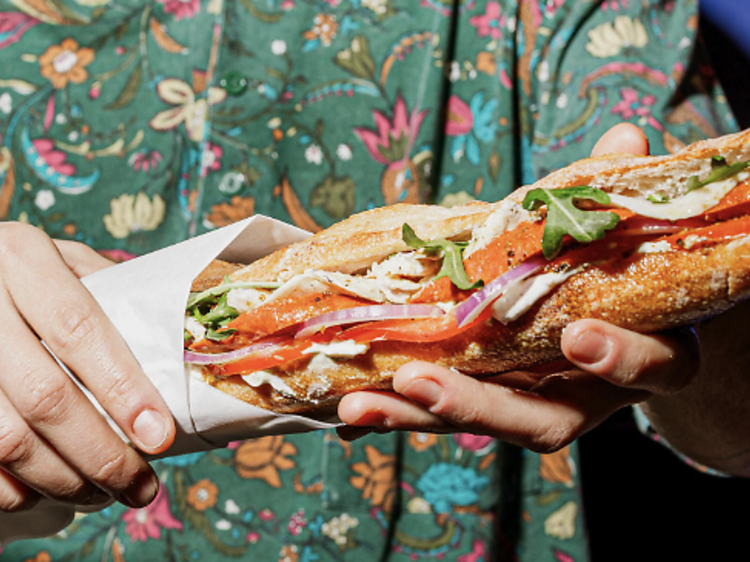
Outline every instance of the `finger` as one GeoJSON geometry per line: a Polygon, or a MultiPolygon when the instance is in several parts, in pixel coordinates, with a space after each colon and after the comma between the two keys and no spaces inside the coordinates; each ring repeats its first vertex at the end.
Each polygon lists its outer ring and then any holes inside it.
{"type": "Polygon", "coordinates": [[[11,475],[6,473],[0,468],[0,512],[13,512],[26,510],[31,508],[38,503],[41,498],[40,494],[11,475]]]}
{"type": "Polygon", "coordinates": [[[77,277],[81,278],[85,276],[114,265],[114,263],[86,245],[77,242],[61,240],[53,240],[64,261],[77,277]]]}
{"type": "MultiPolygon", "coordinates": [[[[50,497],[75,503],[86,503],[98,489],[86,481],[61,458],[49,445],[35,433],[17,412],[8,398],[0,391],[0,469],[7,471],[8,477],[12,474],[13,478],[23,482],[50,497]]],[[[18,502],[25,503],[25,488],[19,484],[7,489],[4,494],[0,491],[0,510],[13,510],[18,502]]]]}
{"type": "Polygon", "coordinates": [[[636,155],[646,155],[650,152],[648,139],[641,129],[629,123],[621,123],[608,130],[598,141],[592,150],[592,157],[601,156],[614,153],[624,153],[636,155]]]}
{"type": "Polygon", "coordinates": [[[696,334],[692,329],[675,330],[668,335],[643,335],[620,328],[599,320],[582,320],[569,325],[564,332],[561,343],[563,352],[570,361],[582,369],[599,376],[618,386],[649,391],[658,394],[670,394],[683,388],[697,372],[700,364],[699,347],[696,334]]]}
{"type": "Polygon", "coordinates": [[[15,305],[29,324],[62,362],[74,372],[92,393],[114,421],[141,451],[154,454],[167,450],[174,437],[174,425],[171,415],[159,393],[144,374],[122,338],[90,294],[67,268],[59,267],[60,259],[55,247],[43,233],[32,227],[10,229],[0,225],[0,246],[3,251],[3,258],[0,262],[0,274],[12,297],[15,305]],[[33,244],[35,252],[22,252],[33,244]]]}
{"type": "Polygon", "coordinates": [[[340,406],[339,415],[345,423],[374,425],[378,428],[434,432],[463,431],[489,435],[540,452],[551,452],[566,445],[602,421],[621,406],[645,399],[646,393],[620,389],[595,376],[577,372],[564,373],[545,377],[528,393],[496,384],[476,380],[453,371],[425,363],[413,362],[398,370],[394,379],[394,387],[402,396],[385,393],[356,393],[345,397],[340,406]]]}
{"type": "Polygon", "coordinates": [[[33,437],[36,433],[52,446],[55,452],[83,477],[127,505],[140,507],[150,502],[158,491],[158,483],[149,466],[138,453],[122,441],[76,385],[59,367],[34,336],[28,331],[20,318],[12,313],[12,304],[0,294],[0,323],[10,336],[4,339],[13,352],[5,355],[0,373],[0,387],[10,403],[3,410],[17,412],[30,429],[19,428],[11,417],[8,422],[14,426],[12,443],[20,443],[14,448],[10,446],[6,466],[44,494],[74,501],[85,492],[80,481],[75,481],[53,456],[46,454],[33,437]],[[56,475],[39,473],[40,469],[61,471],[56,475]]]}

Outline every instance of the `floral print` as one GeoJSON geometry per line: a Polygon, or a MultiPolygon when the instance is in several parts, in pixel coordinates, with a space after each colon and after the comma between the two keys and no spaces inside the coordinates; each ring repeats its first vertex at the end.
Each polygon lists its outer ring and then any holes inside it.
{"type": "MultiPolygon", "coordinates": [[[[0,218],[36,223],[52,236],[87,243],[118,262],[259,213],[314,232],[361,210],[398,202],[434,202],[449,206],[476,199],[497,200],[519,186],[587,155],[598,137],[614,123],[627,119],[644,127],[655,153],[676,149],[693,140],[730,131],[735,126],[696,41],[694,0],[489,0],[485,2],[434,0],[65,0],[0,0],[0,218]]],[[[348,444],[330,430],[237,442],[225,448],[152,462],[163,486],[154,503],[139,511],[115,504],[99,512],[80,516],[59,536],[4,545],[0,561],[253,560],[303,562],[368,560],[407,561],[561,560],[583,562],[587,559],[576,446],[543,457],[483,436],[414,433],[372,434],[348,444]]]]}

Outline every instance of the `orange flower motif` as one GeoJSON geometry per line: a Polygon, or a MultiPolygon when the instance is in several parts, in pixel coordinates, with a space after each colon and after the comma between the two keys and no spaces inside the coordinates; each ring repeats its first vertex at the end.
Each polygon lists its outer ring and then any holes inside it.
{"type": "Polygon", "coordinates": [[[314,18],[312,29],[304,32],[303,37],[309,41],[319,40],[322,45],[329,46],[336,35],[338,28],[338,24],[336,20],[336,16],[332,14],[319,14],[314,18]]]}
{"type": "Polygon", "coordinates": [[[56,89],[62,89],[70,82],[81,84],[87,79],[88,73],[85,68],[94,60],[95,54],[93,49],[86,47],[79,48],[78,42],[71,38],[65,38],[60,45],[50,46],[38,59],[41,69],[41,75],[50,80],[56,89]]]}
{"type": "Polygon", "coordinates": [[[408,444],[415,450],[419,452],[423,451],[431,447],[437,443],[437,435],[432,433],[410,432],[408,439],[408,444]]]}
{"type": "Polygon", "coordinates": [[[481,72],[485,73],[489,75],[494,75],[497,69],[497,67],[494,54],[486,51],[481,51],[477,56],[476,65],[476,69],[481,72]]]}
{"type": "Polygon", "coordinates": [[[213,225],[217,227],[223,227],[253,215],[254,213],[255,200],[252,196],[244,198],[238,195],[234,195],[231,199],[229,203],[225,202],[212,206],[211,211],[206,218],[213,225]]]}
{"type": "Polygon", "coordinates": [[[188,489],[187,500],[188,504],[198,511],[204,511],[214,506],[216,503],[219,491],[217,486],[208,479],[202,479],[188,489]]]}
{"type": "Polygon", "coordinates": [[[277,435],[246,441],[237,448],[235,455],[235,468],[240,477],[251,479],[260,479],[266,481],[271,487],[281,488],[281,482],[279,470],[288,470],[296,466],[294,460],[288,457],[297,454],[297,448],[291,443],[285,442],[283,436],[277,435]]]}
{"type": "Polygon", "coordinates": [[[299,559],[298,547],[294,545],[286,545],[282,547],[279,556],[279,562],[297,562],[299,559]]]}
{"type": "Polygon", "coordinates": [[[23,562],[51,562],[51,557],[47,550],[41,551],[33,558],[28,558],[23,562]]]}
{"type": "Polygon", "coordinates": [[[391,509],[396,488],[395,469],[395,456],[381,454],[374,446],[366,445],[365,450],[368,462],[357,463],[352,466],[353,471],[360,475],[349,478],[353,487],[362,491],[362,498],[370,500],[373,507],[381,507],[388,513],[391,509]]]}
{"type": "Polygon", "coordinates": [[[540,474],[543,480],[553,483],[563,484],[569,487],[573,485],[574,466],[570,453],[569,447],[566,447],[556,452],[540,456],[540,474]]]}

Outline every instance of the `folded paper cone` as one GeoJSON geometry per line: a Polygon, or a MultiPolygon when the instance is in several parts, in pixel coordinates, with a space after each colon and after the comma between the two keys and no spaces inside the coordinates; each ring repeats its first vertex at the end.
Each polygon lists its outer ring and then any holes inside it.
{"type": "MultiPolygon", "coordinates": [[[[336,420],[325,422],[294,415],[279,414],[252,406],[213,388],[189,374],[183,361],[185,307],[193,280],[214,258],[237,263],[249,263],[284,246],[307,237],[309,233],[268,217],[257,215],[243,221],[100,271],[82,280],[123,337],[146,374],[162,395],[174,417],[178,430],[174,444],[162,456],[172,456],[224,446],[231,441],[273,434],[306,432],[336,425],[336,420]]],[[[60,531],[72,521],[76,508],[72,505],[45,499],[31,509],[17,513],[0,513],[0,545],[23,539],[48,536],[60,531]]],[[[121,437],[125,437],[86,389],[82,389],[121,437]]],[[[81,382],[70,374],[80,387],[81,382]]]]}

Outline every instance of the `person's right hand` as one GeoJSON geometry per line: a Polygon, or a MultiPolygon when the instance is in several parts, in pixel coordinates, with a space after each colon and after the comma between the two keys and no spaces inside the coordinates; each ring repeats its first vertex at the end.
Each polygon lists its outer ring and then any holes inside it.
{"type": "Polygon", "coordinates": [[[55,242],[37,228],[19,223],[0,223],[0,441],[0,511],[12,511],[31,507],[41,495],[76,504],[101,504],[110,496],[132,508],[147,505],[158,492],[158,479],[140,454],[122,440],[42,345],[41,339],[82,382],[137,448],[152,455],[168,449],[176,434],[173,419],[161,397],[142,371],[117,331],[78,278],[111,264],[81,243],[55,242]]]}

